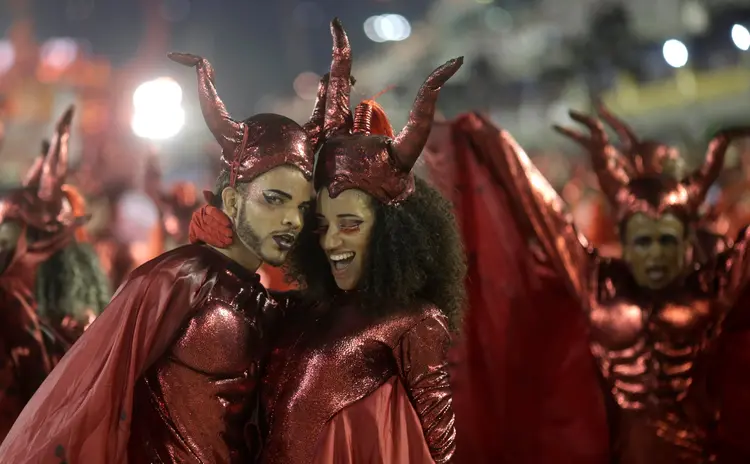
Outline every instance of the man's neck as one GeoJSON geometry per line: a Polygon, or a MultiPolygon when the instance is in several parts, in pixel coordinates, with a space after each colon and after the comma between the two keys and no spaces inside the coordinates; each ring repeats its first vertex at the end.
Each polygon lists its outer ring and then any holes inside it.
{"type": "Polygon", "coordinates": [[[238,264],[251,272],[257,272],[262,263],[262,261],[256,256],[238,244],[234,243],[227,248],[220,248],[210,245],[209,246],[218,252],[224,255],[238,264]]]}

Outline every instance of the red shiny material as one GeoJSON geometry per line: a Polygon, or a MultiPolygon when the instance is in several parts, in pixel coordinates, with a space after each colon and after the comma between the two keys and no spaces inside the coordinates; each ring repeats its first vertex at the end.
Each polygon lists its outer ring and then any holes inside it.
{"type": "Polygon", "coordinates": [[[334,42],[329,86],[326,101],[326,117],[324,125],[327,137],[319,155],[319,165],[315,173],[315,188],[327,187],[330,195],[335,198],[344,190],[355,188],[363,190],[385,204],[395,204],[407,198],[415,189],[412,169],[420,154],[429,134],[440,89],[462,65],[463,58],[452,59],[437,69],[428,77],[418,92],[407,124],[395,138],[369,134],[366,123],[369,118],[366,114],[367,107],[359,108],[358,126],[354,124],[349,106],[350,78],[352,63],[352,54],[348,39],[340,23],[336,19],[331,26],[334,42]]]}
{"type": "MultiPolygon", "coordinates": [[[[324,100],[319,98],[316,102],[311,119],[302,127],[290,119],[276,114],[258,114],[240,122],[231,118],[218,94],[214,84],[214,70],[206,59],[195,55],[179,53],[170,53],[169,58],[183,65],[195,67],[198,75],[200,105],[207,125],[222,149],[222,159],[223,169],[229,171],[232,181],[248,182],[274,168],[284,165],[291,165],[301,170],[308,178],[312,177],[314,156],[319,144],[322,132],[324,100]]],[[[325,79],[321,79],[318,95],[323,95],[326,87],[325,79]]]]}
{"type": "Polygon", "coordinates": [[[38,157],[24,179],[23,188],[19,189],[9,198],[0,202],[0,222],[7,220],[18,220],[41,231],[52,233],[62,233],[64,229],[76,228],[84,222],[86,218],[76,217],[70,204],[66,199],[63,188],[68,169],[68,138],[74,110],[71,106],[62,116],[57,123],[54,135],[47,151],[38,157]]]}
{"type": "MultiPolygon", "coordinates": [[[[590,327],[590,350],[604,380],[603,387],[610,395],[615,407],[609,415],[613,458],[624,464],[705,463],[714,455],[710,432],[716,424],[718,410],[705,384],[706,364],[713,354],[707,348],[719,339],[723,321],[741,295],[748,278],[747,235],[705,267],[700,266],[667,288],[654,293],[646,291],[635,284],[624,262],[614,259],[602,259],[583,242],[570,223],[561,200],[508,133],[496,128],[482,116],[472,115],[471,128],[484,143],[483,148],[492,154],[493,169],[502,177],[501,182],[515,202],[517,221],[531,226],[537,240],[556,271],[564,280],[586,316],[590,327]]],[[[679,189],[682,194],[671,197],[672,203],[659,203],[660,208],[679,204],[694,211],[694,202],[701,198],[732,137],[746,133],[740,129],[721,133],[710,145],[708,162],[679,189]]],[[[623,202],[622,211],[634,211],[633,205],[645,205],[641,199],[629,197],[630,187],[624,184],[616,189],[619,194],[612,197],[623,202]]],[[[595,133],[594,158],[609,150],[597,124],[578,115],[573,116],[587,123],[595,133]]],[[[557,310],[535,306],[536,310],[557,310]]]]}
{"type": "MultiPolygon", "coordinates": [[[[264,382],[263,403],[266,409],[269,433],[260,462],[271,464],[314,462],[322,453],[346,456],[363,452],[362,447],[373,443],[373,437],[361,437],[351,450],[346,447],[333,451],[320,442],[327,425],[347,408],[356,408],[359,401],[369,396],[395,376],[402,382],[420,419],[424,435],[418,438],[425,440],[435,462],[441,464],[451,461],[455,446],[455,430],[447,368],[446,355],[451,339],[445,318],[438,309],[428,305],[409,311],[400,311],[384,319],[366,313],[353,296],[336,298],[328,308],[306,308],[285,324],[286,334],[273,352],[264,382]]],[[[378,428],[380,434],[389,423],[374,423],[371,415],[367,426],[378,428]]]]}
{"type": "Polygon", "coordinates": [[[38,245],[30,251],[23,232],[10,263],[0,277],[0,440],[4,439],[24,407],[49,373],[62,352],[50,352],[43,330],[44,325],[37,315],[33,290],[36,265],[53,254],[60,244],[54,242],[47,242],[44,247],[38,245]]]}
{"type": "Polygon", "coordinates": [[[549,272],[548,263],[537,263],[527,239],[534,231],[515,225],[511,192],[504,188],[492,163],[493,145],[475,127],[477,116],[469,114],[448,122],[436,122],[424,153],[431,181],[452,203],[461,230],[469,265],[466,283],[468,302],[460,339],[452,353],[451,385],[456,416],[457,440],[456,462],[476,464],[602,464],[610,462],[603,394],[587,343],[587,324],[579,305],[570,297],[562,281],[549,272]],[[535,311],[534,308],[554,308],[550,311],[535,311]]]}
{"type": "Polygon", "coordinates": [[[387,463],[435,464],[423,435],[422,424],[413,407],[409,394],[398,377],[393,377],[374,392],[361,400],[345,408],[327,423],[321,435],[315,458],[310,464],[355,464],[372,462],[387,463]]]}
{"type": "Polygon", "coordinates": [[[107,309],[83,335],[39,389],[0,448],[0,462],[57,464],[61,462],[138,463],[249,462],[242,426],[250,419],[252,395],[259,375],[259,362],[266,354],[268,317],[275,313],[275,306],[254,275],[216,251],[200,245],[189,245],[166,253],[138,268],[116,294],[107,309]]]}

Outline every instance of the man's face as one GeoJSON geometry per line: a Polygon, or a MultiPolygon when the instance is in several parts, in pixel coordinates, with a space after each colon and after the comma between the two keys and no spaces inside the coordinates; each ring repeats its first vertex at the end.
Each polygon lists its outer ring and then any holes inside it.
{"type": "Polygon", "coordinates": [[[4,272],[12,259],[19,240],[23,232],[23,228],[17,221],[7,220],[0,224],[0,273],[4,272]]]}
{"type": "Polygon", "coordinates": [[[666,214],[657,218],[653,218],[639,213],[632,216],[626,224],[623,248],[623,258],[629,265],[638,285],[652,289],[659,289],[668,285],[683,271],[687,246],[688,245],[685,235],[685,226],[678,218],[671,214],[666,214]]]}
{"type": "Polygon", "coordinates": [[[271,170],[236,190],[230,187],[223,192],[224,207],[225,211],[233,221],[237,237],[245,247],[264,262],[274,266],[279,266],[283,264],[303,225],[305,214],[312,203],[314,192],[311,182],[307,180],[300,170],[289,166],[281,166],[271,170]]]}

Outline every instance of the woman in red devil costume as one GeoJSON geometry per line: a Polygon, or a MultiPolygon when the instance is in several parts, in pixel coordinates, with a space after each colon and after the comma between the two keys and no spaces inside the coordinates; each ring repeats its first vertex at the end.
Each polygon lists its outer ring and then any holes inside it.
{"type": "Polygon", "coordinates": [[[382,109],[370,100],[357,106],[353,122],[349,107],[351,50],[342,29],[334,54],[326,103],[326,137],[316,169],[317,223],[305,228],[290,258],[290,272],[301,281],[303,300],[295,296],[284,331],[273,352],[264,381],[262,400],[266,415],[265,440],[261,463],[415,463],[450,462],[455,450],[455,431],[447,369],[450,319],[458,314],[463,302],[464,257],[449,205],[438,193],[413,176],[412,170],[429,133],[440,87],[461,67],[462,59],[452,60],[433,72],[421,88],[406,127],[395,137],[382,109]]]}
{"type": "MultiPolygon", "coordinates": [[[[249,461],[244,429],[252,411],[253,399],[278,308],[253,273],[263,261],[281,265],[303,224],[303,212],[311,200],[313,157],[323,126],[323,100],[317,103],[311,120],[304,127],[278,114],[260,114],[238,122],[229,116],[214,86],[214,71],[206,59],[190,54],[171,54],[171,60],[197,69],[201,110],[209,128],[221,146],[224,169],[219,176],[213,201],[228,217],[227,224],[239,239],[222,249],[197,244],[181,247],[162,255],[133,271],[117,292],[104,314],[91,326],[37,391],[0,447],[0,462],[33,463],[237,463],[249,461]]],[[[318,95],[325,95],[323,82],[318,95]]]]}
{"type": "Polygon", "coordinates": [[[327,100],[326,136],[316,168],[315,185],[318,195],[315,234],[304,236],[290,258],[292,272],[303,285],[306,297],[325,303],[298,313],[272,355],[265,381],[263,395],[268,431],[261,461],[267,463],[450,462],[455,448],[455,431],[447,369],[447,350],[451,340],[448,316],[455,316],[462,306],[464,260],[450,207],[436,192],[414,177],[411,171],[429,134],[439,89],[461,67],[462,59],[452,60],[433,72],[420,89],[407,125],[395,138],[386,117],[373,101],[358,105],[352,126],[349,104],[351,53],[347,42],[346,53],[334,57],[327,100]]]}
{"type": "Polygon", "coordinates": [[[482,116],[474,113],[459,119],[454,133],[466,155],[474,151],[498,184],[501,212],[518,230],[508,237],[510,246],[501,248],[495,256],[508,263],[507,280],[512,289],[497,295],[494,315],[488,306],[472,306],[462,354],[467,365],[455,381],[458,427],[462,427],[462,404],[469,404],[465,433],[471,435],[477,423],[493,423],[464,393],[475,391],[476,342],[470,339],[472,326],[477,335],[486,337],[486,329],[478,326],[481,315],[494,330],[495,344],[484,345],[496,354],[497,368],[483,370],[498,385],[494,412],[505,424],[497,431],[502,443],[495,462],[618,463],[631,464],[711,462],[717,455],[731,463],[714,431],[726,427],[729,410],[725,395],[718,405],[706,381],[713,348],[723,331],[731,330],[725,320],[744,290],[747,277],[746,236],[703,266],[686,263],[688,238],[707,188],[719,173],[725,151],[733,138],[749,134],[750,130],[723,131],[710,142],[706,164],[681,183],[664,177],[630,175],[617,160],[622,159],[597,120],[572,112],[572,117],[591,128],[591,138],[560,128],[588,149],[601,186],[617,213],[623,245],[623,259],[602,259],[581,239],[572,226],[560,199],[507,132],[498,129],[482,116]],[[571,305],[561,290],[553,288],[551,301],[528,259],[529,248],[524,239],[530,235],[536,240],[575,300],[571,305]]]}
{"type": "Polygon", "coordinates": [[[4,438],[18,415],[57,361],[103,309],[110,297],[108,282],[100,267],[94,251],[88,244],[79,242],[81,226],[85,221],[85,206],[81,197],[71,186],[65,184],[68,160],[68,136],[73,113],[72,107],[65,113],[57,124],[52,143],[45,144],[43,153],[29,171],[22,187],[14,190],[0,200],[0,329],[2,393],[0,401],[0,437],[4,438]]]}

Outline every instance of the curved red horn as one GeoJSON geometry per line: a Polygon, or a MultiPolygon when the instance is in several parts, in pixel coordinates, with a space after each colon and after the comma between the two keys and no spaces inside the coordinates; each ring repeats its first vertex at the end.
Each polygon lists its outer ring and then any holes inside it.
{"type": "Polygon", "coordinates": [[[458,57],[447,62],[432,72],[422,85],[413,104],[407,124],[394,139],[392,146],[392,154],[402,169],[409,171],[413,167],[422,151],[431,130],[437,100],[441,87],[456,73],[463,63],[463,57],[458,57]]]}
{"type": "MultiPolygon", "coordinates": [[[[631,180],[623,163],[622,157],[610,142],[601,122],[597,119],[576,111],[570,111],[569,114],[572,119],[584,125],[589,129],[591,136],[590,140],[581,143],[589,151],[592,167],[598,179],[601,190],[607,197],[612,204],[617,204],[619,195],[631,180]]],[[[563,128],[555,128],[559,131],[571,137],[580,143],[582,142],[563,128]]]]}
{"type": "Polygon", "coordinates": [[[212,66],[205,58],[195,55],[183,53],[171,53],[167,56],[172,60],[183,65],[196,68],[198,80],[200,105],[204,119],[209,129],[222,148],[224,155],[228,158],[234,155],[234,151],[242,139],[243,131],[242,124],[232,119],[217,92],[214,82],[214,71],[212,66]]]}
{"type": "Polygon", "coordinates": [[[39,186],[42,169],[46,155],[49,152],[50,144],[49,140],[43,140],[41,146],[41,153],[35,160],[33,165],[27,172],[22,184],[24,187],[39,186]]]}
{"type": "Polygon", "coordinates": [[[330,70],[325,102],[325,114],[323,127],[326,136],[336,131],[347,130],[351,124],[350,94],[351,90],[351,84],[352,52],[348,37],[339,19],[335,18],[331,23],[330,28],[333,40],[332,60],[330,70]]]}
{"type": "Polygon", "coordinates": [[[633,151],[638,147],[640,141],[632,128],[626,123],[614,115],[604,104],[601,100],[596,102],[596,110],[599,115],[616,133],[621,144],[621,149],[622,153],[630,157],[634,155],[633,151]]]}
{"type": "Polygon", "coordinates": [[[328,87],[329,73],[326,73],[321,79],[318,86],[317,94],[312,114],[309,120],[304,124],[303,128],[307,134],[309,143],[313,148],[313,153],[317,151],[323,139],[323,128],[326,112],[326,95],[328,87]]]}
{"type": "Polygon", "coordinates": [[[708,191],[720,174],[723,168],[726,152],[729,146],[734,139],[750,136],[750,128],[740,127],[721,130],[712,138],[707,149],[704,163],[691,174],[684,182],[688,192],[690,204],[694,208],[699,207],[703,202],[708,191]]]}
{"type": "Polygon", "coordinates": [[[68,168],[68,144],[70,129],[74,112],[74,106],[71,105],[57,122],[55,132],[50,142],[49,149],[43,161],[39,185],[38,196],[42,201],[49,202],[55,201],[62,193],[61,189],[65,181],[68,168]]]}

